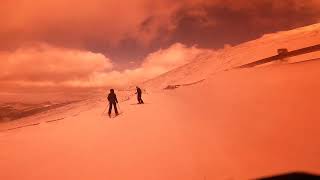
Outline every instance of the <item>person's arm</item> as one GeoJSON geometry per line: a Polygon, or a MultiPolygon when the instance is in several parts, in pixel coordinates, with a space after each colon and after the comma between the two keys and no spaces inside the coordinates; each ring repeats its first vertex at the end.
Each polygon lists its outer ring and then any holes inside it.
{"type": "Polygon", "coordinates": [[[109,103],[110,101],[110,93],[107,97],[108,101],[109,103]]]}
{"type": "Polygon", "coordinates": [[[118,103],[117,96],[115,94],[115,99],[116,103],[118,103]]]}

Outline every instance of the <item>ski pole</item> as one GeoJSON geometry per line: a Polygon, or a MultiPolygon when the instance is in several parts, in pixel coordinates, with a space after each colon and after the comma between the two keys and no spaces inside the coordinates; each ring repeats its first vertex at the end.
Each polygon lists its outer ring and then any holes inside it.
{"type": "Polygon", "coordinates": [[[120,103],[115,104],[117,105],[119,113],[120,111],[121,113],[121,110],[119,104],[120,103]]]}
{"type": "Polygon", "coordinates": [[[107,109],[107,105],[101,115],[102,117],[107,109]]]}

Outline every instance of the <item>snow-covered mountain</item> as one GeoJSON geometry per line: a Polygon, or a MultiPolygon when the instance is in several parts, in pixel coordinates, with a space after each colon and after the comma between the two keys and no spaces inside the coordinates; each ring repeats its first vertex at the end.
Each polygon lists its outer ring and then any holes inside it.
{"type": "MultiPolygon", "coordinates": [[[[288,31],[279,32],[265,35],[258,39],[251,41],[232,47],[228,47],[213,52],[204,56],[199,57],[190,63],[143,83],[143,86],[154,89],[160,88],[164,88],[169,85],[182,84],[187,84],[203,80],[204,79],[213,74],[239,66],[244,64],[262,59],[268,57],[276,55],[279,48],[286,48],[290,51],[314,45],[320,44],[320,23],[288,31]]],[[[296,57],[290,58],[290,62],[292,62],[316,58],[320,58],[320,53],[318,52],[296,57]]]]}

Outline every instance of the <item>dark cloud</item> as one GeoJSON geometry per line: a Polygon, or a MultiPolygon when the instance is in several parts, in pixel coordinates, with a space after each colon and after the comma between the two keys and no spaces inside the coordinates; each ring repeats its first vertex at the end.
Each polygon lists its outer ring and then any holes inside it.
{"type": "Polygon", "coordinates": [[[287,0],[281,1],[259,0],[249,1],[223,1],[205,6],[196,7],[202,12],[195,15],[188,13],[194,11],[193,7],[189,7],[185,9],[181,9],[176,15],[177,28],[171,36],[171,40],[172,42],[176,41],[188,44],[199,44],[200,47],[215,48],[221,47],[225,44],[236,44],[257,38],[263,34],[292,29],[303,26],[312,24],[318,22],[320,17],[319,12],[319,6],[314,6],[313,1],[301,1],[287,0]]]}
{"type": "Polygon", "coordinates": [[[290,29],[319,22],[320,4],[318,0],[220,0],[180,0],[176,1],[162,0],[151,1],[147,0],[136,0],[119,2],[115,0],[86,0],[82,1],[72,0],[67,1],[61,0],[38,0],[34,1],[12,0],[4,0],[1,4],[0,10],[1,14],[0,19],[0,50],[12,51],[31,42],[40,42],[59,47],[86,50],[98,53],[102,53],[109,57],[117,64],[125,64],[129,61],[138,61],[152,52],[162,48],[166,48],[174,43],[179,42],[189,45],[197,44],[201,47],[212,48],[222,47],[226,44],[236,44],[256,38],[266,33],[290,29]]]}

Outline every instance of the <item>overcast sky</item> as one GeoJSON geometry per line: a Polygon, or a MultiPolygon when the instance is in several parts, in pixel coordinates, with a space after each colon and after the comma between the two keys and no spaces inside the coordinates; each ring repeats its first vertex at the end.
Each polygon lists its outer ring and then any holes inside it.
{"type": "MultiPolygon", "coordinates": [[[[40,85],[91,77],[93,72],[112,72],[115,78],[119,70],[124,71],[131,70],[137,73],[138,69],[158,60],[159,55],[163,55],[160,59],[164,60],[164,53],[176,50],[183,53],[185,49],[199,48],[191,50],[191,54],[208,48],[213,49],[220,48],[227,44],[234,45],[257,38],[264,34],[278,31],[291,29],[315,23],[320,22],[320,0],[174,0],[81,0],[2,0],[0,7],[0,54],[2,68],[6,67],[6,73],[0,77],[0,81],[37,81],[40,85]],[[27,66],[31,63],[38,64],[39,68],[21,72],[18,66],[27,66]],[[65,66],[78,66],[73,69],[66,69],[65,66]],[[40,79],[38,75],[44,75],[40,79]],[[67,76],[67,80],[62,79],[67,76]]],[[[176,67],[176,63],[169,68],[176,67]]]]}

